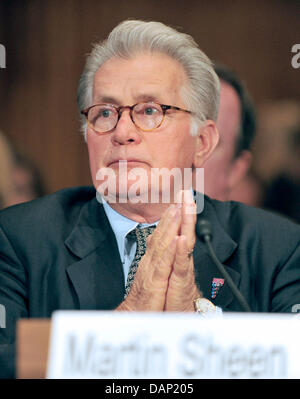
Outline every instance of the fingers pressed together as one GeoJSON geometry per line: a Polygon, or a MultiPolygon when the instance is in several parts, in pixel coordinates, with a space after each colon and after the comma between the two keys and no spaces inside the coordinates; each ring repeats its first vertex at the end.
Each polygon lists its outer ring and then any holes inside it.
{"type": "Polygon", "coordinates": [[[201,296],[195,284],[194,271],[194,266],[192,253],[195,243],[196,203],[195,205],[191,191],[182,191],[182,201],[176,204],[172,204],[163,214],[154,232],[147,240],[147,250],[140,262],[129,295],[125,300],[116,310],[190,311],[194,310],[193,300],[201,296]]]}

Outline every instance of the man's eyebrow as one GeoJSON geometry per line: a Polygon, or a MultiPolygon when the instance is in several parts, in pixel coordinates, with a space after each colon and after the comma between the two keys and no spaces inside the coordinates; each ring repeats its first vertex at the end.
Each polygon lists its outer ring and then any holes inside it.
{"type": "MultiPolygon", "coordinates": [[[[104,103],[106,103],[116,105],[130,105],[128,104],[120,104],[123,103],[116,98],[109,96],[104,95],[100,95],[95,98],[95,104],[104,103]]],[[[159,100],[159,96],[154,94],[140,94],[136,96],[135,97],[135,103],[142,102],[160,102],[159,100]]]]}
{"type": "Polygon", "coordinates": [[[136,99],[139,102],[159,102],[159,96],[154,94],[141,94],[137,96],[136,99]]]}
{"type": "Polygon", "coordinates": [[[95,99],[95,104],[106,103],[112,104],[114,105],[118,105],[121,103],[117,99],[109,96],[97,96],[95,99]]]}

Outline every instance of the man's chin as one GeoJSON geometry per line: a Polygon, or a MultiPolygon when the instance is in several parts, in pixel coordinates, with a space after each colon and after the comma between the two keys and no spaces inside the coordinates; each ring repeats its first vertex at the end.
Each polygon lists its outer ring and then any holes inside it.
{"type": "Polygon", "coordinates": [[[163,189],[160,184],[155,185],[150,185],[142,181],[120,180],[114,185],[107,185],[107,182],[103,182],[98,185],[97,192],[97,196],[101,196],[105,201],[112,204],[114,203],[147,204],[166,204],[176,202],[178,202],[178,190],[174,191],[174,187],[166,187],[163,189]]]}
{"type": "Polygon", "coordinates": [[[121,187],[116,190],[101,190],[101,187],[97,189],[97,194],[103,197],[106,202],[111,203],[129,203],[133,204],[142,203],[151,203],[151,194],[149,191],[148,187],[143,189],[129,186],[127,189],[121,187]]]}

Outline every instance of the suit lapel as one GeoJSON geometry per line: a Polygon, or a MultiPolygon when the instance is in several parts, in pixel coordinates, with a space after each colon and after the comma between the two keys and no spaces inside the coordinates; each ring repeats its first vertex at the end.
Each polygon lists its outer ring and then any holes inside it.
{"type": "MultiPolygon", "coordinates": [[[[72,253],[77,256],[78,260],[68,266],[66,271],[78,298],[80,309],[115,309],[122,301],[125,293],[124,284],[124,275],[116,240],[102,205],[94,198],[82,207],[77,223],[64,243],[72,253]]],[[[224,309],[228,307],[233,300],[233,295],[225,280],[225,282],[215,299],[211,299],[212,282],[214,278],[223,278],[211,259],[204,243],[197,238],[194,253],[195,276],[198,287],[205,297],[224,309]]],[[[239,272],[225,264],[234,252],[237,246],[221,225],[209,199],[206,197],[204,210],[198,217],[206,218],[211,222],[213,234],[212,244],[217,257],[225,266],[227,271],[231,276],[234,282],[238,285],[240,278],[239,272]]]]}
{"type": "Polygon", "coordinates": [[[100,205],[95,198],[83,206],[76,225],[66,240],[65,244],[71,252],[79,258],[79,260],[68,266],[66,271],[78,298],[80,309],[114,309],[122,302],[124,295],[124,275],[116,240],[105,213],[101,204],[100,205]]]}
{"type": "MultiPolygon", "coordinates": [[[[214,278],[223,278],[212,260],[204,243],[197,237],[194,252],[194,257],[195,277],[197,285],[203,296],[222,308],[222,309],[226,309],[234,299],[233,295],[226,281],[220,289],[215,299],[211,299],[212,289],[212,283],[214,278]]],[[[235,283],[238,284],[240,279],[240,273],[236,270],[226,265],[226,261],[231,257],[237,247],[236,242],[231,239],[220,223],[209,199],[205,196],[205,207],[203,212],[198,217],[198,219],[204,218],[209,220],[211,224],[213,236],[212,243],[216,255],[221,263],[223,263],[227,271],[235,283]]]]}

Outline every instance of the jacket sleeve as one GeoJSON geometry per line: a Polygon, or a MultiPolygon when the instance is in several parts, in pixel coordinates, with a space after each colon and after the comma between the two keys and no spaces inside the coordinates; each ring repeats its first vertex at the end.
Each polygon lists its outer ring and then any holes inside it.
{"type": "Polygon", "coordinates": [[[272,289],[271,303],[272,305],[272,312],[294,312],[298,304],[300,308],[300,243],[298,242],[296,246],[289,253],[287,257],[279,263],[277,267],[272,289]]]}
{"type": "Polygon", "coordinates": [[[27,293],[27,278],[25,269],[22,263],[18,257],[12,243],[8,238],[0,226],[0,296],[1,314],[0,337],[0,378],[14,378],[16,371],[15,363],[16,353],[15,349],[16,329],[16,324],[17,320],[24,317],[28,317],[28,310],[27,306],[28,302],[27,293]]]}

